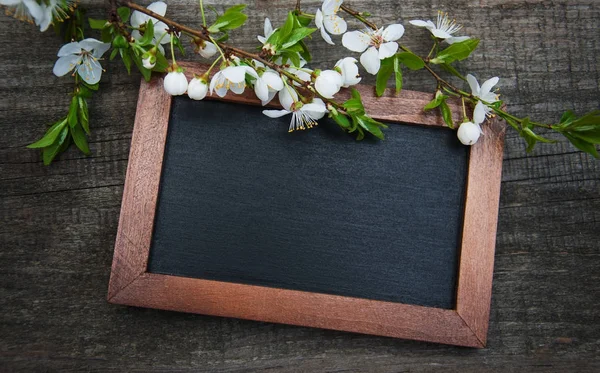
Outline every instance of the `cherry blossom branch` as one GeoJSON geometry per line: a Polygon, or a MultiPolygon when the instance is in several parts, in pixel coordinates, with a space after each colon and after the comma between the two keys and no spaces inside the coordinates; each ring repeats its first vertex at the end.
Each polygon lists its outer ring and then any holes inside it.
{"type": "Polygon", "coordinates": [[[120,4],[134,10],[138,11],[156,19],[168,25],[175,31],[179,31],[187,34],[215,44],[222,50],[225,55],[235,55],[256,60],[271,68],[280,74],[299,84],[320,98],[325,102],[329,103],[337,109],[343,110],[343,105],[331,99],[325,97],[318,92],[310,83],[299,78],[295,75],[287,71],[279,65],[268,60],[261,55],[252,53],[221,42],[216,42],[210,35],[210,33],[206,27],[201,30],[197,30],[186,26],[169,19],[135,3],[128,1],[121,1],[120,4]]]}

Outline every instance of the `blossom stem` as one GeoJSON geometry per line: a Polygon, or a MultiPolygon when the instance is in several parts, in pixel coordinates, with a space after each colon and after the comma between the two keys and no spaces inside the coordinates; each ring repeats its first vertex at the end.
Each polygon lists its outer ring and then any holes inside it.
{"type": "Polygon", "coordinates": [[[202,18],[203,26],[206,27],[206,23],[205,14],[203,6],[203,0],[199,0],[199,4],[202,18]]]}
{"type": "Polygon", "coordinates": [[[221,56],[219,56],[215,59],[209,68],[206,72],[206,76],[210,76],[209,75],[211,71],[217,63],[218,62],[223,58],[222,54],[221,56]]]}
{"type": "Polygon", "coordinates": [[[464,96],[461,96],[462,105],[463,113],[463,119],[464,121],[468,121],[468,119],[466,111],[465,99],[464,96]]]}
{"type": "Polygon", "coordinates": [[[170,47],[172,56],[173,66],[176,66],[176,62],[174,50],[174,36],[175,38],[174,32],[172,36],[171,34],[170,45],[170,47]]]}

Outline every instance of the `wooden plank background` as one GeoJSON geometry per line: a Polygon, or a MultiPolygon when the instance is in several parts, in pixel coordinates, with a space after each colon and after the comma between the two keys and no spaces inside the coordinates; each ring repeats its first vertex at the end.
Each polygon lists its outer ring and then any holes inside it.
{"type": "MultiPolygon", "coordinates": [[[[61,41],[50,32],[42,35],[33,28],[2,16],[0,23],[0,256],[0,372],[136,371],[219,372],[257,371],[270,372],[418,372],[433,371],[479,372],[483,371],[582,372],[600,370],[600,162],[564,143],[540,146],[530,155],[525,154],[523,142],[510,130],[507,135],[488,349],[476,350],[338,332],[109,305],[105,300],[139,84],[139,75],[129,76],[119,62],[103,63],[110,72],[102,79],[103,93],[96,95],[91,103],[93,155],[86,157],[72,149],[49,167],[43,167],[38,152],[23,148],[43,134],[45,125],[66,113],[71,80],[55,78],[51,72],[61,41]]],[[[370,2],[348,1],[350,5],[370,7],[378,24],[434,17],[437,9],[449,10],[465,24],[465,33],[484,39],[479,50],[461,66],[482,79],[495,75],[501,76],[501,91],[511,110],[520,115],[529,114],[544,121],[555,121],[566,108],[582,113],[599,107],[600,3],[596,0],[479,0],[409,0],[401,1],[379,0],[370,2]]],[[[279,22],[295,1],[248,1],[249,27],[235,33],[231,40],[245,48],[254,48],[265,15],[279,22]]],[[[185,0],[169,6],[168,14],[185,23],[200,25],[197,1],[185,0]]],[[[347,51],[314,42],[315,67],[329,67],[347,51]]],[[[405,88],[430,91],[434,87],[427,73],[406,73],[405,88]]],[[[406,45],[425,53],[426,32],[407,25],[406,45]]],[[[95,18],[104,16],[100,2],[83,1],[95,18]]],[[[305,7],[314,9],[319,1],[307,1],[305,7]]]]}

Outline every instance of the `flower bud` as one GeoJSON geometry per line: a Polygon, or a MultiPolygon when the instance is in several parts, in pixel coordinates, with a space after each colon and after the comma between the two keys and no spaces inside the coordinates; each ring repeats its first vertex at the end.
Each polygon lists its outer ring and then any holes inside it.
{"type": "Polygon", "coordinates": [[[471,145],[475,144],[478,140],[482,132],[480,126],[472,122],[463,122],[460,126],[457,132],[458,139],[460,140],[462,144],[467,145],[471,145]]]}
{"type": "Polygon", "coordinates": [[[202,100],[206,95],[208,90],[208,86],[207,82],[204,78],[198,77],[194,77],[190,82],[187,89],[188,96],[192,99],[197,100],[202,100]]]}
{"type": "Polygon", "coordinates": [[[340,89],[344,82],[341,74],[336,71],[332,70],[325,70],[321,71],[315,80],[315,88],[323,97],[328,98],[333,98],[333,94],[334,95],[339,92],[340,89]]]}
{"type": "Polygon", "coordinates": [[[149,70],[153,69],[155,67],[156,63],[156,58],[155,56],[148,53],[145,53],[142,57],[142,61],[143,67],[149,70]]]}
{"type": "Polygon", "coordinates": [[[177,95],[181,95],[185,93],[188,87],[188,82],[183,72],[174,71],[168,73],[164,79],[164,88],[167,93],[174,96],[177,95]]]}

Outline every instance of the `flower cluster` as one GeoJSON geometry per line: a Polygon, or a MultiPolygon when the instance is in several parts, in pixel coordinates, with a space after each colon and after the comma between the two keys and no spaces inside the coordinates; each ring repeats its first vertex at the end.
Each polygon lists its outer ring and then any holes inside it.
{"type": "Polygon", "coordinates": [[[352,87],[362,81],[360,65],[367,74],[376,76],[375,94],[383,96],[391,79],[398,95],[402,89],[404,75],[407,70],[427,70],[436,81],[438,87],[432,100],[423,109],[440,111],[441,117],[450,129],[457,128],[458,141],[466,145],[474,145],[485,131],[485,121],[496,115],[511,125],[526,142],[528,151],[538,142],[554,142],[534,132],[537,127],[562,133],[575,147],[599,157],[596,147],[600,140],[600,112],[596,111],[579,118],[568,110],[557,124],[539,123],[507,113],[494,87],[500,82],[497,76],[480,84],[472,74],[463,76],[454,64],[469,57],[478,47],[480,40],[460,33],[462,26],[443,12],[438,12],[436,20],[410,20],[410,25],[427,30],[432,36],[433,44],[428,56],[419,56],[400,43],[406,31],[401,23],[378,26],[369,20],[370,13],[354,11],[340,0],[324,0],[313,13],[304,11],[299,1],[279,27],[274,27],[269,17],[264,20],[263,35],[257,36],[259,53],[253,53],[225,44],[231,32],[246,23],[245,5],[234,5],[217,14],[212,23],[207,22],[203,0],[199,0],[202,28],[198,30],[178,24],[167,17],[167,4],[162,1],[153,2],[146,8],[128,1],[125,7],[117,8],[117,1],[111,0],[108,20],[84,19],[76,0],[0,0],[7,13],[21,20],[36,24],[42,31],[60,22],[66,23],[67,39],[72,41],[60,48],[53,71],[56,76],[72,75],[75,84],[68,115],[53,125],[40,140],[29,146],[42,149],[44,162],[48,163],[72,141],[85,153],[89,152],[86,136],[90,134],[87,101],[98,88],[104,70],[100,62],[108,52],[110,61],[119,56],[129,72],[135,66],[146,80],[150,80],[153,72],[165,73],[163,81],[165,92],[174,96],[187,94],[190,99],[201,100],[210,94],[222,97],[251,90],[265,107],[277,96],[281,109],[262,111],[267,117],[276,118],[291,114],[290,131],[314,128],[322,117],[328,116],[344,131],[355,134],[358,141],[368,134],[383,140],[385,125],[373,119],[366,111],[359,91],[352,87]],[[309,68],[312,56],[306,42],[316,31],[327,44],[335,45],[334,37],[341,37],[342,46],[358,55],[345,57],[326,69],[309,68]],[[176,50],[184,51],[183,38],[189,38],[195,53],[204,58],[213,60],[205,74],[188,76],[176,62],[176,50]],[[469,86],[470,92],[441,77],[437,66],[459,78],[469,86]],[[455,123],[449,102],[462,103],[463,120],[455,123]],[[100,34],[99,40],[85,36],[87,23],[100,34]],[[338,102],[338,93],[343,89],[350,89],[351,98],[338,102]],[[358,26],[353,25],[348,17],[358,22],[358,26]]]}

